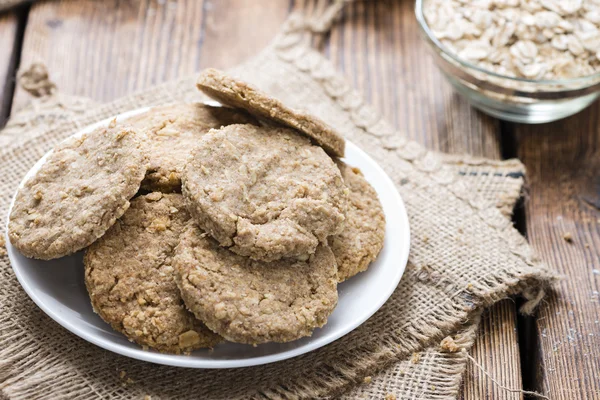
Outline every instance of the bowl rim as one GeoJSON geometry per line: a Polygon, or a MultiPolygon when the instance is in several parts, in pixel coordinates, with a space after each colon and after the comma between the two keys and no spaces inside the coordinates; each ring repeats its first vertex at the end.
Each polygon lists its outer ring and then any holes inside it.
{"type": "Polygon", "coordinates": [[[583,87],[587,87],[592,86],[595,79],[600,79],[600,72],[590,75],[575,78],[551,80],[539,80],[524,78],[506,76],[475,65],[458,57],[439,41],[427,23],[423,10],[424,4],[427,0],[416,0],[415,7],[415,15],[422,32],[426,35],[428,40],[432,42],[443,54],[462,66],[469,69],[497,78],[504,79],[520,83],[525,83],[537,85],[565,85],[579,83],[583,87]]]}

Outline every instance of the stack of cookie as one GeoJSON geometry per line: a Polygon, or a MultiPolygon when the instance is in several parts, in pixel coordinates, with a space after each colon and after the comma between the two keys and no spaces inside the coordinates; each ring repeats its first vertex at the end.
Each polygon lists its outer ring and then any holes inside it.
{"type": "Polygon", "coordinates": [[[311,334],[314,329],[324,325],[337,303],[337,284],[366,269],[383,247],[385,218],[376,193],[359,171],[340,160],[344,153],[344,139],[320,120],[289,108],[251,86],[215,70],[205,70],[199,78],[198,88],[227,107],[215,107],[204,104],[181,104],[159,107],[84,135],[75,136],[58,145],[35,174],[19,190],[9,220],[9,236],[13,245],[28,257],[43,259],[60,258],[85,248],[85,280],[94,310],[110,325],[136,343],[162,352],[185,353],[226,341],[251,344],[292,341],[311,334]]]}

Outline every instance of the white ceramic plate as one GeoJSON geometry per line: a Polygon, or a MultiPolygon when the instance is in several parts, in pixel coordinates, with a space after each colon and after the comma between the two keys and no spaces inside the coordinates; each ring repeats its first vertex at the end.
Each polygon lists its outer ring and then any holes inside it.
{"type": "MultiPolygon", "coordinates": [[[[315,330],[312,336],[284,344],[270,343],[254,347],[246,345],[227,343],[219,344],[213,351],[199,350],[188,356],[162,354],[152,351],[145,351],[114,330],[93,312],[84,282],[83,252],[56,260],[48,261],[28,259],[11,246],[7,237],[7,250],[14,271],[21,285],[34,302],[53,319],[68,330],[86,340],[110,351],[133,358],[160,364],[196,368],[233,368],[265,364],[294,357],[311,351],[333,342],[358,327],[376,312],[395,290],[403,274],[408,259],[410,240],[409,222],[403,202],[392,181],[378,165],[367,154],[351,143],[347,141],[345,162],[359,168],[377,191],[385,212],[387,222],[384,248],[377,259],[366,272],[360,274],[339,285],[339,303],[323,328],[315,330]]],[[[85,128],[76,135],[91,131],[100,126],[109,124],[110,118],[85,128]]],[[[45,160],[46,154],[26,175],[24,182],[37,171],[45,160]]],[[[144,108],[119,115],[116,119],[121,120],[148,110],[144,108]]]]}

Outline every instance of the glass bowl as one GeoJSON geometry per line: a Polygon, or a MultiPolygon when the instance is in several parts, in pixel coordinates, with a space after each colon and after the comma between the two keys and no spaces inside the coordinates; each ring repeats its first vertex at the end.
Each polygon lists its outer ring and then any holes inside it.
{"type": "Polygon", "coordinates": [[[468,99],[473,106],[490,115],[504,120],[523,123],[545,123],[561,119],[577,113],[588,106],[600,96],[600,73],[579,78],[558,80],[533,80],[506,76],[483,69],[459,58],[448,50],[436,37],[428,25],[424,16],[423,7],[427,0],[416,0],[415,13],[421,31],[421,35],[431,51],[438,67],[457,91],[468,99]]]}

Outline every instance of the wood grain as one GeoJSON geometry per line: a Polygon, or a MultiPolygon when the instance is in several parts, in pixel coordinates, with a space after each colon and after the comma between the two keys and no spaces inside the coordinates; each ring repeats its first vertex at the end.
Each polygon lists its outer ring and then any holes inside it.
{"type": "MultiPolygon", "coordinates": [[[[486,370],[492,377],[505,386],[512,389],[522,389],[522,367],[520,363],[520,351],[517,332],[517,310],[512,299],[502,301],[485,312],[482,318],[477,338],[471,354],[486,370]]],[[[508,392],[503,390],[491,382],[488,377],[473,364],[469,362],[463,385],[462,399],[506,399],[517,400],[522,398],[521,394],[508,392]]]]}
{"type": "MultiPolygon", "coordinates": [[[[251,1],[237,0],[217,0],[166,2],[133,1],[125,2],[113,0],[101,2],[82,0],[37,3],[31,10],[23,47],[22,66],[40,60],[48,66],[52,79],[63,92],[107,101],[150,85],[192,73],[205,66],[230,67],[255,53],[268,43],[291,10],[310,12],[324,9],[328,2],[307,0],[291,2],[272,0],[251,1]]],[[[475,111],[453,92],[433,65],[420,41],[410,1],[377,1],[350,5],[344,13],[343,20],[324,42],[326,54],[350,79],[357,88],[400,130],[410,137],[436,150],[500,158],[497,121],[475,111]]],[[[473,354],[493,375],[510,387],[520,387],[519,357],[515,329],[515,306],[510,302],[502,302],[486,314],[473,354]]],[[[515,399],[501,392],[479,373],[469,368],[464,387],[464,398],[515,399]]],[[[15,100],[18,105],[24,102],[27,96],[19,90],[15,100]]]]}
{"type": "MultiPolygon", "coordinates": [[[[23,45],[21,66],[25,68],[33,62],[41,61],[49,68],[50,77],[62,92],[74,95],[86,96],[98,101],[108,101],[140,89],[194,72],[199,68],[204,16],[204,2],[194,0],[184,0],[176,2],[138,1],[107,0],[103,1],[56,1],[35,3],[30,12],[23,45]]],[[[21,105],[27,98],[27,94],[18,89],[15,100],[16,105],[21,105]]]]}
{"type": "Polygon", "coordinates": [[[4,126],[6,119],[9,114],[12,100],[12,89],[14,85],[14,71],[17,55],[19,51],[17,40],[17,36],[19,21],[17,12],[13,11],[12,12],[0,13],[0,106],[0,128],[4,126]]]}
{"type": "Polygon", "coordinates": [[[591,400],[600,398],[600,183],[600,131],[599,126],[600,104],[597,103],[580,114],[563,121],[539,126],[518,125],[514,127],[519,145],[518,155],[527,166],[530,189],[526,209],[528,238],[545,261],[565,276],[554,295],[545,300],[538,313],[537,328],[539,339],[539,357],[537,361],[539,390],[554,400],[569,399],[591,400]],[[566,234],[572,235],[572,242],[568,242],[566,234]]]}
{"type": "Polygon", "coordinates": [[[228,68],[237,65],[254,55],[265,47],[279,31],[281,25],[289,15],[290,5],[288,1],[259,0],[248,1],[238,0],[213,0],[206,2],[211,5],[206,7],[206,14],[203,44],[201,50],[201,58],[200,67],[228,68]]]}
{"type": "MultiPolygon", "coordinates": [[[[22,61],[23,67],[39,60],[46,64],[53,80],[61,91],[71,94],[90,97],[98,101],[107,101],[156,84],[193,73],[206,66],[224,67],[234,65],[263,48],[278,30],[288,13],[288,2],[260,1],[203,1],[189,0],[160,2],[152,1],[68,1],[36,3],[32,8],[24,41],[22,61]],[[259,20],[270,21],[265,24],[255,24],[259,20]]],[[[19,90],[14,100],[20,106],[28,96],[19,90]]]]}

